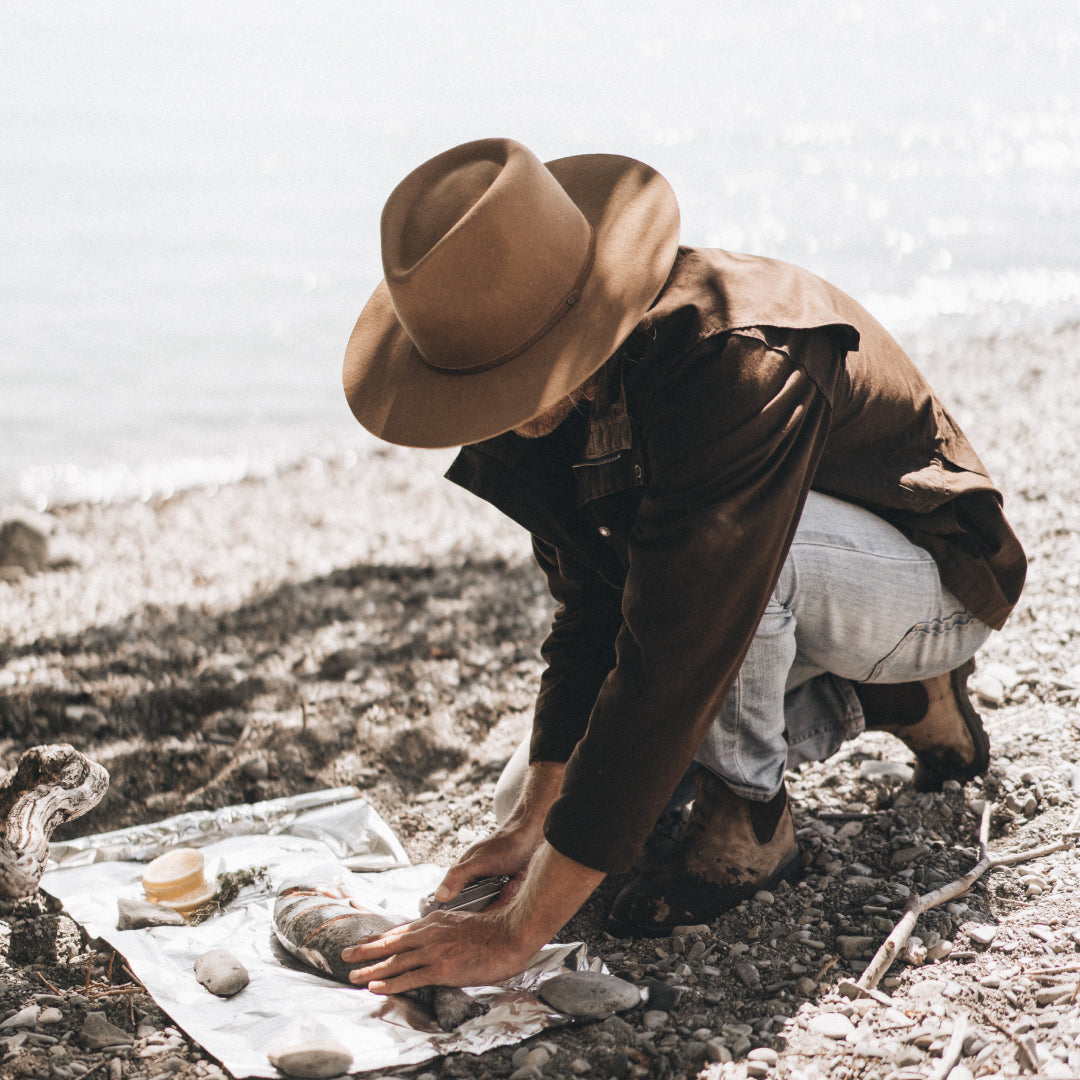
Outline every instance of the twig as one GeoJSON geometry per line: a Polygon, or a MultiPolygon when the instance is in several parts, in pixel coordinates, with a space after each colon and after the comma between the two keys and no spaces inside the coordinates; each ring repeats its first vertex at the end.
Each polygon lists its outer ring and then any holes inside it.
{"type": "Polygon", "coordinates": [[[43,983],[46,986],[55,994],[59,996],[63,993],[56,987],[40,972],[34,972],[43,983]]]}
{"type": "Polygon", "coordinates": [[[832,955],[825,961],[823,965],[817,973],[814,978],[815,981],[820,981],[827,972],[838,962],[839,958],[837,955],[832,955]]]}
{"type": "Polygon", "coordinates": [[[928,1075],[927,1080],[946,1080],[962,1055],[963,1046],[968,1030],[968,1020],[966,1015],[960,1014],[955,1020],[952,1034],[939,1063],[932,1072],[928,1075]]]}
{"type": "Polygon", "coordinates": [[[1058,843],[1023,852],[1001,855],[991,855],[988,849],[990,820],[994,804],[987,802],[983,809],[979,833],[979,860],[965,875],[926,894],[911,897],[901,917],[855,984],[861,989],[874,988],[902,950],[910,937],[919,917],[928,911],[948,901],[967,893],[975,883],[987,870],[1028,861],[1062,850],[1074,842],[1076,836],[1068,835],[1058,843]]]}

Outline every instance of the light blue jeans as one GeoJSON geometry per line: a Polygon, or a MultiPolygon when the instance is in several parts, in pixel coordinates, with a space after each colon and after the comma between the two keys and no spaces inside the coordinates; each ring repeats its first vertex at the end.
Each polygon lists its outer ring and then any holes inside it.
{"type": "Polygon", "coordinates": [[[810,492],[783,570],[735,683],[695,757],[741,795],[756,800],[770,799],[780,788],[785,768],[825,759],[864,729],[863,714],[851,682],[900,683],[933,677],[959,667],[980,648],[992,631],[943,586],[931,555],[872,512],[829,496],[810,492]]]}
{"type": "MultiPolygon", "coordinates": [[[[831,496],[809,493],[788,557],[733,687],[694,758],[743,796],[756,801],[769,800],[780,788],[786,768],[825,759],[863,730],[864,718],[851,682],[900,683],[933,677],[959,667],[980,648],[992,631],[944,588],[931,555],[873,513],[831,496]]],[[[509,761],[496,787],[495,810],[499,822],[510,812],[528,769],[528,738],[509,761]]]]}

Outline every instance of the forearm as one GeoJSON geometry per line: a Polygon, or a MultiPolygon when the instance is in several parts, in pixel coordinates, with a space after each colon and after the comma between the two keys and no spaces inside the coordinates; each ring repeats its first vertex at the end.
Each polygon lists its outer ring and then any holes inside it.
{"type": "Polygon", "coordinates": [[[506,911],[512,934],[534,951],[551,940],[576,913],[604,878],[605,874],[575,861],[561,854],[546,841],[542,841],[531,862],[524,882],[513,902],[506,911]]]}

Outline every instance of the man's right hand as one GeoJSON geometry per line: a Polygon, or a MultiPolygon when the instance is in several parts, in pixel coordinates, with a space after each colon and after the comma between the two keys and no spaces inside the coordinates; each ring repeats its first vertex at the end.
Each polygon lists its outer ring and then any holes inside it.
{"type": "Polygon", "coordinates": [[[535,762],[530,765],[527,779],[513,811],[505,823],[490,836],[469,848],[449,870],[433,895],[435,900],[442,903],[457,895],[473,879],[492,876],[505,876],[511,879],[504,887],[499,897],[487,910],[495,910],[509,902],[519,889],[530,861],[543,839],[543,826],[548,810],[560,793],[564,768],[563,763],[535,762]]]}

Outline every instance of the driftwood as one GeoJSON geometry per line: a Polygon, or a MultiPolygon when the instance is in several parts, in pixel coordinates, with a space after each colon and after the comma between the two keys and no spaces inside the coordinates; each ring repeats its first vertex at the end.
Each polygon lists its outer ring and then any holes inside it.
{"type": "Polygon", "coordinates": [[[31,747],[22,754],[14,772],[0,783],[0,897],[21,898],[34,893],[45,868],[51,835],[60,824],[83,815],[98,804],[108,788],[109,778],[106,770],[67,744],[31,747]]]}
{"type": "Polygon", "coordinates": [[[959,878],[921,896],[914,896],[905,907],[903,914],[853,987],[867,996],[876,996],[871,993],[907,943],[919,917],[926,912],[950,900],[966,894],[979,878],[989,869],[1030,861],[1061,850],[1075,844],[1078,821],[1074,820],[1065,838],[1057,843],[1021,852],[1003,855],[991,855],[988,850],[990,820],[994,804],[987,802],[984,807],[980,824],[979,841],[980,858],[968,872],[959,878]]]}

